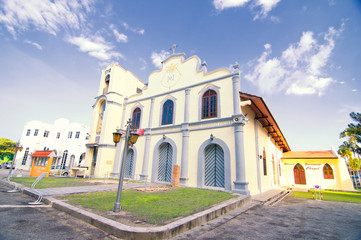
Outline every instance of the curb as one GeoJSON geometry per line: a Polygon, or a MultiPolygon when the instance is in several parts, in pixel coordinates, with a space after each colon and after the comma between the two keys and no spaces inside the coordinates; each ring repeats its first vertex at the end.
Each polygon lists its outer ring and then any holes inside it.
{"type": "MultiPolygon", "coordinates": [[[[231,211],[251,202],[251,196],[240,195],[239,197],[228,200],[201,212],[188,216],[163,226],[155,227],[136,227],[128,226],[107,218],[94,214],[61,201],[49,196],[43,198],[43,202],[51,206],[55,209],[59,210],[88,223],[98,228],[119,238],[134,239],[166,239],[174,237],[214,219],[231,211]]],[[[36,198],[38,195],[27,188],[18,184],[19,190],[25,194],[36,198]]],[[[11,188],[13,185],[0,179],[0,183],[11,188]]]]}
{"type": "Polygon", "coordinates": [[[250,196],[242,196],[235,199],[231,199],[211,208],[187,217],[181,219],[163,226],[157,227],[134,227],[125,225],[98,215],[91,213],[48,196],[47,200],[54,208],[86,222],[99,228],[119,238],[132,239],[167,239],[176,236],[193,228],[201,225],[233,210],[251,201],[250,196]]]}

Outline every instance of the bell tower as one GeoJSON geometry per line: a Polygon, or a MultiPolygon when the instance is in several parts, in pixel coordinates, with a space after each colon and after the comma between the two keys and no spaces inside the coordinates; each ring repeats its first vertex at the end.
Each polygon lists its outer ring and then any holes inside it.
{"type": "Polygon", "coordinates": [[[113,63],[102,70],[99,85],[98,94],[93,105],[92,116],[89,141],[87,147],[86,163],[89,170],[88,174],[92,176],[105,177],[98,174],[108,172],[109,174],[113,171],[115,148],[112,137],[112,133],[125,124],[123,118],[124,110],[126,107],[126,99],[133,95],[139,94],[142,91],[144,84],[130,72],[125,70],[116,63],[113,63]]]}

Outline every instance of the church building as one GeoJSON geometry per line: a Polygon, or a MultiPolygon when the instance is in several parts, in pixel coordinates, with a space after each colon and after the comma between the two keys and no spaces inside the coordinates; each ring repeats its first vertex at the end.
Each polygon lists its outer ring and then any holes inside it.
{"type": "Polygon", "coordinates": [[[221,69],[208,73],[205,65],[196,55],[188,58],[182,53],[174,53],[162,62],[162,69],[151,73],[146,85],[130,72],[115,64],[110,65],[102,70],[98,94],[94,103],[85,165],[90,168],[89,175],[97,177],[112,176],[118,178],[125,136],[115,147],[112,135],[117,129],[125,129],[129,118],[136,129],[144,129],[144,135],[140,136],[136,144],[130,147],[127,155],[125,173],[126,178],[171,184],[173,168],[177,164],[180,168],[180,185],[193,187],[223,190],[247,195],[260,193],[280,186],[282,166],[281,159],[284,152],[289,152],[290,148],[282,132],[263,99],[257,96],[246,93],[241,90],[241,76],[237,62],[231,70],[221,69]]]}

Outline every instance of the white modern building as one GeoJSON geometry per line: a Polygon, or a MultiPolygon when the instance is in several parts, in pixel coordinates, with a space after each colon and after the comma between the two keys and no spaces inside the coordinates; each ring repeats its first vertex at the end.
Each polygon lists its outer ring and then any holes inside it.
{"type": "Polygon", "coordinates": [[[208,73],[205,65],[196,55],[187,59],[184,53],[172,55],[163,61],[162,69],[151,74],[146,85],[130,72],[115,64],[110,65],[102,71],[98,93],[94,105],[85,165],[90,167],[90,175],[101,177],[105,175],[117,176],[120,168],[124,142],[124,135],[116,148],[111,134],[119,128],[124,129],[129,118],[136,128],[145,130],[145,134],[129,149],[125,166],[125,177],[146,179],[150,181],[170,184],[172,180],[172,170],[175,165],[180,166],[180,185],[186,186],[224,190],[244,194],[256,194],[280,186],[281,164],[282,153],[291,151],[285,138],[267,106],[261,97],[241,92],[241,78],[238,63],[231,69],[221,69],[208,73]]]}
{"type": "Polygon", "coordinates": [[[31,121],[26,123],[19,144],[23,146],[23,150],[17,153],[15,164],[18,169],[30,170],[32,162],[32,153],[39,150],[54,150],[56,154],[56,157],[54,157],[52,165],[62,165],[70,167],[75,167],[84,162],[86,149],[86,145],[89,134],[89,127],[86,125],[78,123],[70,123],[68,119],[62,118],[55,120],[53,124],[46,123],[38,121],[31,121]]]}

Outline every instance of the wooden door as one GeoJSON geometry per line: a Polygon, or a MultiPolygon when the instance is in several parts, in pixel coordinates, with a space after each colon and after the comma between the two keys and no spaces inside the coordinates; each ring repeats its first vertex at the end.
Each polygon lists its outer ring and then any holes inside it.
{"type": "Polygon", "coordinates": [[[305,171],[301,164],[297,163],[295,167],[294,168],[294,174],[295,184],[301,184],[305,185],[306,183],[305,171]]]}

